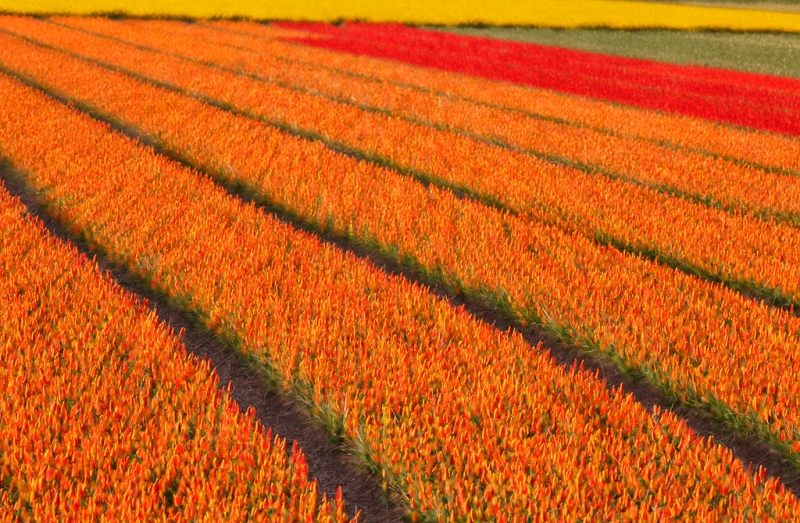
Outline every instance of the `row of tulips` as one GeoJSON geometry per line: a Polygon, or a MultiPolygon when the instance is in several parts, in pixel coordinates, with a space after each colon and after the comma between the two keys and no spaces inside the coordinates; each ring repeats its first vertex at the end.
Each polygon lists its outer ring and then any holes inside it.
{"type": "MultiPolygon", "coordinates": [[[[503,151],[448,132],[438,133],[429,127],[451,129],[493,142],[500,140],[512,146],[616,178],[627,179],[739,212],[743,210],[800,222],[800,179],[792,175],[773,173],[686,151],[678,151],[641,140],[612,136],[592,130],[483,107],[489,114],[477,111],[474,104],[442,104],[441,98],[395,86],[394,91],[384,84],[379,88],[372,82],[294,64],[268,56],[208,42],[208,29],[172,22],[168,27],[174,34],[150,30],[164,26],[163,22],[130,24],[102,19],[69,19],[67,24],[221,66],[238,69],[307,94],[308,104],[318,111],[345,113],[341,102],[392,114],[405,121],[382,114],[367,114],[351,107],[336,129],[323,120],[287,116],[282,122],[322,134],[371,155],[386,159],[406,168],[420,170],[453,183],[467,184],[479,193],[494,197],[494,186],[510,177],[520,183],[530,183],[530,169],[553,169],[548,163],[519,153],[510,153],[518,162],[505,168],[495,160],[503,151]],[[452,143],[448,144],[449,165],[433,163],[440,153],[442,139],[459,144],[454,152],[452,143]],[[388,147],[382,139],[387,132],[405,137],[388,147]],[[320,105],[313,99],[316,94],[331,98],[320,105]],[[473,180],[459,179],[469,175],[485,184],[476,188],[473,180]],[[486,175],[487,163],[495,170],[493,178],[486,175]],[[453,165],[465,166],[459,172],[452,169],[453,165]]],[[[515,188],[513,193],[525,202],[525,195],[515,188]]]]}
{"type": "Polygon", "coordinates": [[[800,137],[800,99],[797,87],[788,92],[742,85],[734,86],[718,81],[709,81],[710,73],[702,80],[675,74],[655,74],[609,63],[619,59],[597,54],[566,50],[533,44],[510,44],[525,48],[506,52],[498,51],[498,47],[508,47],[509,43],[492,39],[416,29],[396,24],[347,24],[337,27],[326,24],[300,23],[287,26],[307,31],[317,31],[326,36],[322,38],[302,38],[294,41],[334,50],[396,60],[416,65],[440,69],[620,103],[656,110],[673,112],[693,117],[800,137]],[[565,54],[587,55],[575,60],[565,59],[565,54]]]}
{"type": "MultiPolygon", "coordinates": [[[[302,110],[317,112],[299,123],[316,123],[318,132],[361,145],[364,141],[393,155],[402,155],[411,167],[428,168],[437,174],[421,173],[428,178],[445,179],[445,185],[465,187],[518,213],[524,221],[542,221],[630,251],[656,257],[669,264],[788,305],[800,303],[800,248],[800,231],[783,223],[772,223],[744,215],[733,214],[663,194],[652,189],[600,176],[593,176],[494,147],[480,145],[460,137],[421,126],[423,135],[390,142],[391,132],[403,137],[403,128],[386,129],[381,125],[350,125],[335,109],[314,96],[286,99],[278,86],[274,92],[260,91],[255,80],[127,46],[109,45],[107,40],[34,20],[28,32],[47,42],[55,42],[96,54],[116,65],[133,66],[132,61],[144,64],[137,69],[153,76],[157,82],[177,82],[177,87],[195,93],[210,93],[246,111],[271,120],[278,111],[297,124],[302,110]],[[493,156],[468,170],[467,159],[455,170],[453,158],[440,159],[472,145],[493,156]],[[375,129],[370,140],[364,136],[369,129],[375,129]],[[45,29],[55,34],[51,39],[45,29]]],[[[76,58],[4,35],[0,61],[12,69],[111,114],[133,110],[132,115],[120,115],[128,122],[140,126],[139,116],[148,113],[140,108],[164,99],[166,90],[145,86],[131,78],[76,58]]],[[[201,44],[181,35],[176,42],[157,33],[154,38],[198,48],[201,44]]],[[[97,20],[74,23],[115,26],[118,22],[97,20]]],[[[391,117],[360,112],[363,116],[394,122],[391,117]]],[[[358,118],[357,108],[338,105],[358,118]]],[[[200,106],[178,96],[184,105],[200,106]]],[[[196,151],[195,144],[176,147],[196,151]]],[[[149,131],[159,137],[161,130],[153,127],[149,131]]],[[[216,165],[215,169],[227,173],[226,168],[216,165]]],[[[378,191],[371,193],[379,202],[378,191]]],[[[780,199],[775,190],[770,196],[780,199]]]]}
{"type": "Polygon", "coordinates": [[[331,37],[362,40],[405,48],[412,42],[442,54],[462,53],[468,60],[480,59],[489,62],[501,62],[514,68],[533,69],[553,69],[555,65],[562,66],[562,72],[579,68],[582,75],[593,79],[619,81],[644,88],[658,87],[687,94],[722,99],[745,99],[752,105],[771,106],[775,100],[769,94],[782,95],[786,103],[782,104],[785,109],[800,110],[800,80],[791,78],[715,68],[692,66],[543,45],[534,43],[455,34],[441,31],[423,30],[398,24],[352,23],[337,25],[314,22],[287,22],[277,26],[305,33],[304,38],[320,35],[321,41],[331,37]]]}
{"type": "Polygon", "coordinates": [[[11,64],[61,96],[101,112],[160,143],[164,147],[226,183],[247,187],[261,202],[288,212],[308,224],[412,263],[431,278],[439,278],[456,290],[491,299],[526,321],[536,321],[582,346],[606,351],[624,367],[642,372],[685,402],[699,402],[726,420],[731,417],[746,430],[755,431],[792,457],[800,450],[800,393],[795,365],[780,365],[800,342],[800,319],[658,265],[593,244],[584,237],[509,215],[434,187],[426,188],[407,177],[334,153],[321,144],[293,137],[259,122],[206,105],[194,99],[58,53],[5,38],[1,62],[11,64]]]}
{"type": "Polygon", "coordinates": [[[362,76],[439,95],[446,104],[448,99],[459,99],[481,105],[587,127],[622,136],[629,136],[763,166],[774,170],[800,172],[800,140],[792,137],[741,129],[685,116],[639,109],[502,82],[497,82],[435,69],[418,67],[397,61],[355,55],[312,47],[311,33],[296,32],[292,34],[290,29],[249,22],[216,21],[197,23],[198,26],[216,28],[218,33],[208,33],[209,40],[228,44],[232,35],[240,38],[239,47],[260,49],[288,60],[301,62],[353,75],[362,76]],[[289,45],[275,39],[307,38],[304,45],[289,45]]]}
{"type": "MultiPolygon", "coordinates": [[[[398,147],[390,149],[369,134],[342,133],[339,129],[315,128],[307,130],[325,134],[352,147],[395,161],[401,166],[427,172],[446,179],[448,168],[430,163],[441,143],[430,138],[431,131],[414,124],[419,123],[435,128],[451,130],[486,141],[533,153],[590,171],[675,193],[738,212],[744,211],[791,220],[800,225],[800,177],[770,172],[685,150],[680,150],[633,138],[614,136],[594,130],[458,100],[447,99],[397,85],[351,76],[305,64],[283,60],[272,54],[260,52],[257,40],[231,33],[217,34],[218,43],[209,40],[216,31],[203,26],[159,21],[120,22],[106,19],[59,19],[59,23],[88,30],[245,73],[310,94],[329,97],[332,101],[316,110],[337,111],[336,102],[350,104],[376,112],[385,112],[412,123],[385,129],[387,117],[352,113],[351,121],[343,120],[340,127],[363,130],[362,123],[379,136],[389,132],[398,133],[412,143],[406,148],[398,138],[398,147]],[[420,154],[398,155],[398,151],[409,149],[420,154]],[[431,145],[421,149],[419,143],[431,145]],[[413,137],[422,133],[419,141],[413,137]]],[[[446,133],[448,142],[458,142],[460,156],[452,161],[466,167],[464,171],[452,171],[447,182],[469,186],[481,194],[508,202],[510,193],[517,201],[512,204],[527,206],[532,198],[520,187],[533,182],[532,168],[539,172],[553,169],[541,161],[527,161],[522,154],[510,154],[516,161],[505,168],[493,159],[503,151],[480,146],[469,149],[472,139],[446,133]],[[492,176],[486,173],[485,165],[476,164],[476,158],[491,158],[492,176]]],[[[302,127],[309,123],[290,120],[285,123],[302,127]]],[[[587,178],[572,171],[569,176],[587,178]]],[[[548,181],[535,181],[547,187],[548,181]]]]}
{"type": "MultiPolygon", "coordinates": [[[[0,370],[0,463],[4,485],[0,492],[0,518],[4,521],[245,521],[260,520],[346,522],[342,498],[319,502],[316,483],[308,480],[306,459],[295,445],[288,455],[284,440],[273,438],[252,416],[242,415],[227,393],[218,391],[208,364],[188,356],[178,337],[159,323],[154,313],[103,275],[96,265],[74,249],[51,237],[0,184],[0,347],[4,364],[0,370]]],[[[2,104],[11,101],[4,89],[2,104]]]]}
{"type": "Polygon", "coordinates": [[[543,350],[530,348],[518,335],[500,333],[401,277],[387,275],[367,263],[295,229],[231,197],[205,177],[157,155],[136,142],[6,76],[0,74],[0,147],[55,217],[113,259],[141,275],[183,307],[198,314],[221,337],[275,371],[370,464],[408,498],[412,518],[434,521],[627,520],[635,521],[756,519],[782,521],[800,517],[797,501],[761,472],[752,477],[726,449],[695,437],[674,415],[655,409],[652,415],[621,390],[610,391],[593,375],[579,369],[564,371],[543,350]]]}

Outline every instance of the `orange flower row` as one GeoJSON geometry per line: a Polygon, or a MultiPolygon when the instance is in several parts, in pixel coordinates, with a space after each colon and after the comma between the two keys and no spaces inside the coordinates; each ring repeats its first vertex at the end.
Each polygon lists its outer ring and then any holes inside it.
{"type": "MultiPolygon", "coordinates": [[[[744,129],[690,117],[639,109],[560,93],[431,69],[421,68],[391,60],[385,60],[278,42],[275,38],[307,37],[307,34],[287,34],[288,29],[251,22],[216,21],[197,24],[260,39],[257,45],[280,57],[393,83],[515,112],[522,112],[535,116],[569,122],[622,136],[638,137],[658,143],[666,143],[716,156],[741,160],[773,169],[800,172],[800,140],[788,136],[744,129]]],[[[228,38],[209,34],[209,41],[226,43],[228,38]]],[[[242,43],[243,48],[252,44],[242,43]]]]}
{"type": "Polygon", "coordinates": [[[582,370],[564,371],[541,350],[530,349],[518,335],[501,334],[402,278],[386,274],[231,197],[209,180],[0,74],[0,147],[45,201],[55,218],[174,298],[176,303],[198,314],[220,336],[263,363],[273,365],[286,384],[305,397],[323,420],[345,437],[390,483],[408,496],[412,516],[437,521],[523,521],[532,519],[662,521],[667,518],[706,521],[757,517],[779,521],[800,517],[798,502],[761,473],[753,477],[726,450],[696,437],[670,413],[649,414],[627,394],[608,390],[598,378],[582,370]]]}
{"type": "MultiPolygon", "coordinates": [[[[40,39],[99,56],[116,64],[133,68],[162,82],[171,82],[192,93],[206,94],[267,119],[290,120],[351,144],[367,145],[371,151],[380,150],[410,167],[428,169],[432,178],[446,179],[447,184],[469,188],[531,218],[619,246],[628,251],[655,256],[675,266],[781,302],[800,305],[800,231],[785,224],[767,222],[706,207],[617,180],[588,175],[498,148],[471,143],[483,151],[476,160],[469,140],[423,127],[418,135],[408,134],[404,123],[384,116],[362,113],[353,107],[332,104],[321,98],[299,94],[249,79],[155,53],[150,53],[38,21],[11,19],[7,24],[15,24],[40,39]]],[[[86,93],[95,82],[104,83],[105,70],[4,36],[3,61],[10,67],[36,77],[62,91],[84,90],[82,95],[89,103],[103,105],[109,97],[125,101],[123,96],[114,96],[116,87],[86,93]],[[75,79],[59,80],[61,69],[47,66],[55,61],[75,69],[75,79]],[[86,73],[93,79],[79,80],[86,73]]],[[[117,113],[120,109],[109,105],[107,112],[117,113]]]]}
{"type": "MultiPolygon", "coordinates": [[[[308,481],[306,460],[296,445],[287,456],[285,442],[266,433],[252,416],[243,416],[229,396],[216,390],[216,379],[208,365],[188,356],[178,338],[159,323],[154,313],[102,275],[95,264],[46,233],[42,225],[26,216],[23,206],[0,185],[0,344],[4,364],[0,370],[0,461],[4,486],[0,491],[0,520],[71,521],[251,521],[279,515],[282,521],[345,522],[342,499],[319,503],[316,482],[308,481]]],[[[3,90],[2,103],[10,101],[3,90]]]]}
{"type": "MultiPolygon", "coordinates": [[[[789,455],[800,452],[800,375],[793,365],[779,367],[788,347],[800,346],[800,319],[756,304],[741,296],[658,265],[591,244],[586,238],[503,213],[475,202],[461,200],[444,190],[425,187],[400,174],[333,153],[323,145],[292,137],[262,123],[205,105],[194,99],[58,53],[1,38],[0,62],[7,63],[79,102],[85,103],[148,136],[223,181],[249,188],[262,202],[285,210],[311,225],[376,248],[387,255],[414,262],[433,279],[499,303],[523,320],[541,323],[572,342],[605,351],[627,368],[640,371],[684,401],[701,403],[726,421],[732,415],[744,430],[755,432],[789,455]]],[[[679,213],[691,208],[713,213],[717,211],[675,201],[679,213]]],[[[642,214],[665,213],[671,209],[654,206],[642,208],[642,214]]],[[[726,245],[722,236],[719,245],[695,239],[707,249],[726,245]]],[[[686,220],[698,219],[697,214],[688,213],[686,220]]]]}
{"type": "MultiPolygon", "coordinates": [[[[614,136],[589,128],[532,118],[526,114],[435,95],[376,79],[357,77],[281,58],[260,39],[212,30],[203,26],[161,21],[138,21],[122,23],[105,19],[72,18],[59,20],[67,24],[232,69],[336,101],[389,113],[405,120],[443,129],[450,129],[492,142],[497,142],[604,173],[611,177],[634,181],[669,192],[674,192],[730,209],[786,219],[800,223],[800,177],[766,171],[637,138],[614,136]],[[241,50],[242,45],[261,52],[241,50]]],[[[388,158],[403,167],[423,171],[453,184],[467,186],[480,194],[525,209],[537,195],[530,195],[533,176],[553,170],[546,162],[528,160],[524,154],[509,154],[505,165],[494,164],[495,158],[503,152],[480,146],[469,152],[470,138],[450,135],[447,155],[455,163],[469,168],[447,172],[434,162],[441,141],[428,138],[431,131],[416,125],[382,124],[392,131],[381,129],[381,121],[389,122],[386,115],[373,116],[355,113],[351,118],[360,118],[358,125],[344,116],[338,126],[309,129],[370,153],[388,158]],[[396,145],[390,150],[378,139],[364,133],[363,128],[372,129],[374,133],[397,133],[396,145]],[[493,173],[484,172],[489,163],[493,173]]],[[[583,183],[598,184],[597,179],[571,170],[564,175],[590,181],[583,183]]],[[[319,109],[344,114],[332,101],[319,109]]],[[[542,179],[539,184],[550,190],[551,183],[542,179]]],[[[303,127],[297,118],[285,122],[303,127]]],[[[288,45],[270,42],[274,46],[288,45]]]]}

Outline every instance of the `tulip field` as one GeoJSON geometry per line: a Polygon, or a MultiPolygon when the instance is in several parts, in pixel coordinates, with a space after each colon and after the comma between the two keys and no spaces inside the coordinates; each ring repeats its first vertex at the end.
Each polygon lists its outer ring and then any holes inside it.
{"type": "Polygon", "coordinates": [[[5,355],[0,406],[0,521],[375,521],[342,491],[323,493],[301,447],[236,404],[209,363],[187,353],[180,332],[158,319],[143,297],[121,287],[96,261],[129,272],[253,368],[263,370],[370,478],[401,520],[417,522],[652,521],[800,521],[796,482],[800,475],[800,191],[800,80],[610,56],[384,24],[257,23],[252,21],[185,21],[1,15],[0,25],[0,346],[5,355]],[[555,346],[589,357],[652,389],[667,407],[646,403],[583,365],[563,365],[549,352],[555,346]],[[686,418],[706,420],[722,437],[699,435],[686,418]],[[743,459],[730,440],[745,441],[763,455],[743,459]],[[31,215],[30,201],[50,222],[31,215]],[[483,320],[476,307],[503,321],[483,320]]]}

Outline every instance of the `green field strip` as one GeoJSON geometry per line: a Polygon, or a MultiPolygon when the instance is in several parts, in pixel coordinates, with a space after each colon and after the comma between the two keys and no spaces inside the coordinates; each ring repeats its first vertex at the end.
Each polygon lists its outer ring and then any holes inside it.
{"type": "Polygon", "coordinates": [[[591,52],[666,62],[682,65],[695,65],[728,69],[754,73],[800,78],[800,35],[788,34],[738,33],[683,31],[672,31],[652,29],[631,30],[589,29],[571,29],[561,30],[541,28],[511,27],[454,27],[434,26],[429,29],[458,34],[562,47],[591,52]]]}
{"type": "MultiPolygon", "coordinates": [[[[697,391],[676,391],[671,383],[664,380],[657,368],[631,366],[623,356],[602,351],[590,337],[581,336],[573,328],[557,325],[550,317],[534,315],[529,311],[522,311],[509,301],[508,297],[490,289],[464,286],[440,268],[426,267],[412,257],[399,255],[397,249],[382,243],[373,236],[363,235],[359,236],[357,232],[338,234],[323,224],[300,214],[295,210],[279,205],[265,197],[258,189],[236,180],[235,175],[219,173],[203,168],[203,172],[214,177],[225,186],[236,191],[241,190],[268,209],[276,211],[300,223],[317,234],[330,234],[357,247],[367,247],[381,258],[398,264],[419,275],[424,282],[448,287],[464,294],[477,302],[487,301],[504,313],[515,324],[523,328],[526,323],[537,324],[560,340],[584,350],[598,354],[614,363],[625,372],[646,378],[661,389],[663,394],[677,402],[709,412],[720,421],[732,427],[734,432],[756,436],[769,443],[796,467],[800,467],[798,458],[785,443],[778,441],[755,416],[741,416],[734,413],[722,402],[702,398],[697,391]]],[[[186,161],[192,161],[180,152],[179,157],[186,161]]],[[[170,155],[176,154],[167,148],[166,153],[170,155]]]]}
{"type": "MultiPolygon", "coordinates": [[[[367,151],[355,150],[347,145],[324,137],[319,134],[296,128],[285,122],[274,120],[255,113],[232,106],[228,103],[206,97],[196,92],[189,93],[182,89],[170,84],[166,84],[127,69],[96,61],[91,58],[66,52],[67,54],[128,75],[160,87],[189,96],[233,113],[260,121],[304,138],[323,142],[335,151],[349,154],[357,158],[368,160],[414,178],[424,183],[430,183],[442,188],[452,190],[457,194],[475,199],[495,208],[509,212],[514,215],[520,215],[520,211],[509,207],[499,200],[488,195],[478,193],[469,187],[452,184],[424,172],[410,170],[397,165],[389,159],[371,154],[367,151]]],[[[622,251],[642,256],[710,282],[721,283],[748,296],[763,300],[770,305],[788,309],[792,307],[800,308],[800,296],[793,296],[778,288],[765,286],[750,280],[726,276],[673,254],[662,252],[656,248],[627,243],[600,230],[596,230],[588,237],[599,244],[610,246],[622,251]]],[[[529,219],[556,226],[567,231],[574,230],[569,217],[545,220],[522,213],[529,219]]],[[[671,196],[684,197],[685,195],[674,192],[671,196]]],[[[662,192],[667,192],[668,188],[662,188],[662,192]]]]}
{"type": "Polygon", "coordinates": [[[676,4],[692,6],[704,6],[719,7],[750,10],[795,13],[800,12],[800,3],[796,0],[639,0],[650,3],[671,4],[676,4]]]}

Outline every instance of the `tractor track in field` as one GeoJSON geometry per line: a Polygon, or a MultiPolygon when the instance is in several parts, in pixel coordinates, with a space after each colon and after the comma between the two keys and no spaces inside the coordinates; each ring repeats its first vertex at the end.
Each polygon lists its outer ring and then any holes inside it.
{"type": "Polygon", "coordinates": [[[309,477],[318,481],[320,494],[330,499],[336,497],[337,487],[341,486],[349,518],[361,511],[360,522],[401,522],[405,509],[394,500],[387,500],[378,479],[362,468],[355,458],[333,443],[327,431],[276,385],[271,384],[267,375],[248,362],[244,357],[194,320],[189,314],[170,304],[164,295],[152,289],[126,268],[109,262],[49,215],[18,172],[6,162],[0,160],[0,178],[9,192],[23,202],[29,214],[39,219],[53,236],[76,247],[78,251],[90,259],[94,257],[102,271],[125,290],[135,295],[157,314],[158,318],[176,333],[182,333],[181,339],[189,353],[201,359],[208,359],[219,379],[218,388],[224,389],[232,385],[230,395],[243,413],[252,408],[258,421],[275,435],[288,440],[287,452],[291,450],[291,441],[296,441],[305,455],[309,468],[309,477]]]}
{"type": "MultiPolygon", "coordinates": [[[[671,411],[699,436],[713,436],[715,442],[727,448],[747,467],[763,467],[769,477],[777,478],[791,492],[800,499],[800,471],[765,442],[753,436],[746,436],[721,423],[705,410],[679,404],[645,378],[628,374],[605,356],[567,345],[537,326],[522,327],[489,302],[455,294],[449,286],[438,284],[419,272],[353,241],[347,240],[330,233],[323,233],[282,210],[266,205],[249,191],[234,184],[220,182],[213,174],[197,167],[185,158],[170,151],[149,137],[84,104],[72,100],[25,78],[14,75],[20,80],[61,103],[68,104],[169,159],[208,177],[232,196],[246,204],[250,203],[283,222],[341,250],[352,254],[388,274],[398,275],[424,286],[433,294],[448,301],[453,307],[464,306],[472,317],[501,331],[513,330],[519,332],[533,349],[540,342],[562,368],[568,370],[577,365],[597,374],[611,390],[620,386],[651,413],[656,408],[671,411]]],[[[30,211],[45,221],[45,225],[60,237],[76,243],[75,239],[59,224],[48,217],[23,182],[10,180],[10,170],[0,168],[0,179],[5,180],[13,194],[21,198],[30,211]]],[[[323,429],[314,436],[333,448],[332,453],[339,452],[347,474],[363,474],[356,483],[363,488],[371,481],[371,488],[382,495],[378,481],[360,470],[355,458],[338,450],[323,429]]],[[[346,502],[357,505],[368,521],[400,521],[398,507],[389,508],[381,495],[377,496],[378,506],[389,518],[374,519],[353,495],[343,486],[346,502]]],[[[236,356],[234,373],[241,369],[244,389],[254,378],[266,383],[240,356],[236,356]]],[[[318,473],[312,457],[313,451],[298,437],[298,442],[306,453],[312,478],[318,473]]],[[[163,296],[137,284],[132,292],[164,302],[163,296]]],[[[233,352],[216,339],[220,347],[222,363],[226,363],[233,352]]],[[[298,412],[298,422],[310,427],[316,423],[306,414],[298,412]]],[[[172,307],[172,315],[192,323],[182,311],[172,307]]],[[[90,255],[95,253],[77,240],[82,251],[90,255]]],[[[290,440],[294,437],[275,428],[278,434],[290,440]]],[[[204,337],[212,336],[200,326],[197,331],[204,337]]],[[[281,397],[280,401],[297,408],[288,398],[281,397]]],[[[265,394],[275,394],[268,386],[262,385],[265,394]]],[[[130,276],[127,269],[115,268],[130,276]]],[[[244,403],[239,406],[245,410],[248,405],[244,403]]]]}

